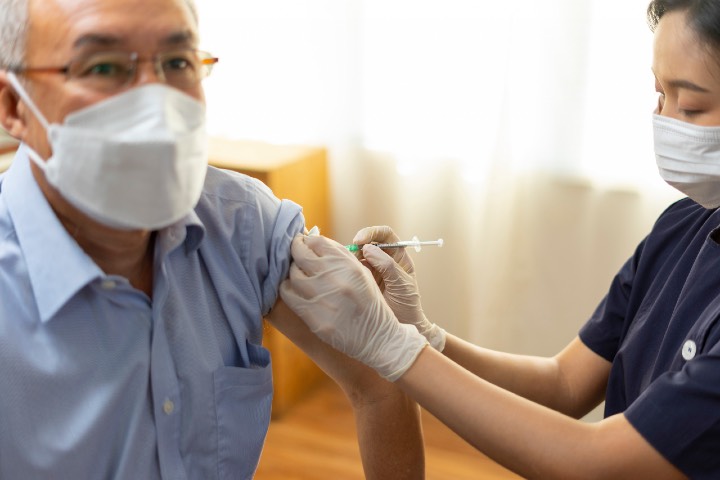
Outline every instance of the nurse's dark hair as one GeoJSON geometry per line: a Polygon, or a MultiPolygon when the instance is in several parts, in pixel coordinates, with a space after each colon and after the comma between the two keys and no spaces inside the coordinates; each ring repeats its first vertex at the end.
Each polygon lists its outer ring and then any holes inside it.
{"type": "Polygon", "coordinates": [[[651,30],[654,31],[663,15],[670,12],[677,11],[683,11],[687,16],[687,20],[688,24],[698,36],[699,39],[716,48],[720,48],[720,1],[716,0],[652,0],[647,9],[647,19],[651,30]]]}

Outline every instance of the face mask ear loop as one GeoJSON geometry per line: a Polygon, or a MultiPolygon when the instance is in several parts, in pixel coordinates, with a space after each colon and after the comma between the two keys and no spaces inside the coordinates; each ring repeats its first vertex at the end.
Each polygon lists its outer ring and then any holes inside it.
{"type": "Polygon", "coordinates": [[[19,81],[14,72],[8,72],[8,78],[11,84],[17,93],[20,97],[27,105],[46,130],[46,132],[49,131],[50,126],[46,119],[34,103],[30,98],[26,91],[22,86],[19,81]]]}

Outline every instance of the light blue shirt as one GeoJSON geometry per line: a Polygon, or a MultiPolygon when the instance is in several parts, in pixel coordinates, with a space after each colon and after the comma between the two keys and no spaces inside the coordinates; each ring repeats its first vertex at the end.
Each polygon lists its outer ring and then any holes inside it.
{"type": "Polygon", "coordinates": [[[263,317],[276,302],[279,284],[288,272],[290,241],[305,226],[300,207],[288,201],[279,201],[262,183],[249,177],[209,167],[202,197],[194,211],[181,221],[156,233],[153,300],[120,277],[104,274],[61,225],[32,177],[25,148],[21,148],[7,173],[0,177],[0,479],[238,479],[253,478],[268,426],[272,393],[269,353],[261,346],[263,317]]]}

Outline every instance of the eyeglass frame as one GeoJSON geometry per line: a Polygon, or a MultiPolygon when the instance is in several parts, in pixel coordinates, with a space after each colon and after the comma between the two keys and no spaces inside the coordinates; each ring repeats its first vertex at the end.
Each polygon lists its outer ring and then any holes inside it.
{"type": "Polygon", "coordinates": [[[90,58],[96,55],[109,54],[120,54],[127,55],[131,62],[132,67],[129,71],[128,77],[123,84],[119,86],[119,90],[132,83],[133,80],[137,78],[138,66],[140,62],[151,62],[156,75],[161,79],[163,83],[167,83],[166,76],[161,64],[160,59],[165,56],[180,52],[193,52],[199,55],[201,67],[205,67],[204,74],[199,76],[196,85],[209,76],[214,65],[219,62],[219,57],[214,56],[208,52],[197,49],[182,49],[156,53],[152,57],[144,59],[140,57],[139,52],[105,51],[97,52],[86,57],[80,56],[73,59],[63,66],[53,67],[55,66],[41,67],[15,66],[6,70],[19,74],[49,73],[64,74],[68,80],[78,79],[82,77],[70,77],[70,70],[73,64],[85,58],[90,58]]]}

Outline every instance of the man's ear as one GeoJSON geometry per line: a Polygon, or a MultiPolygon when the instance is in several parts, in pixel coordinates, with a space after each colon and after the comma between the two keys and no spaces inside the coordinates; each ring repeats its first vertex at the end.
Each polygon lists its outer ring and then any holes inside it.
{"type": "Polygon", "coordinates": [[[21,117],[18,110],[20,99],[8,79],[6,71],[0,69],[0,125],[12,136],[19,140],[22,140],[27,128],[25,121],[21,117]]]}

